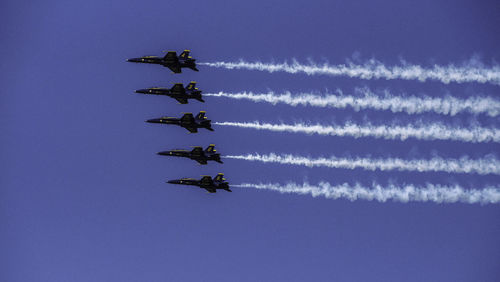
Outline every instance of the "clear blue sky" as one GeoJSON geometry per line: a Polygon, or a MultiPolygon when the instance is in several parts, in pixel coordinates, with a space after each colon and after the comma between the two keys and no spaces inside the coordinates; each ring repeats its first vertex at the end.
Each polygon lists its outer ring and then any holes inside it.
{"type": "Polygon", "coordinates": [[[212,121],[312,121],[327,124],[334,122],[408,123],[418,120],[464,126],[474,123],[499,128],[498,119],[486,117],[393,114],[389,112],[322,109],[263,104],[209,97],[204,104],[195,101],[183,106],[166,97],[152,97],[132,93],[136,89],[195,80],[202,91],[320,91],[339,88],[349,93],[358,86],[439,97],[447,93],[464,98],[479,94],[498,98],[499,86],[471,83],[446,85],[438,82],[367,80],[199,67],[200,73],[187,70],[177,76],[164,67],[125,63],[126,58],[161,54],[162,50],[192,49],[192,56],[204,62],[245,59],[281,62],[292,58],[337,64],[352,59],[362,62],[373,57],[389,65],[398,64],[401,58],[419,65],[461,63],[476,55],[489,65],[500,59],[500,7],[496,1],[390,1],[383,1],[226,1],[4,1],[0,6],[0,28],[2,59],[0,66],[2,93],[0,97],[0,281],[451,281],[498,281],[500,274],[500,205],[485,205],[379,202],[336,200],[248,189],[209,195],[199,189],[165,184],[165,180],[224,172],[230,183],[306,181],[385,183],[391,179],[404,183],[457,183],[472,188],[499,184],[500,177],[442,173],[382,172],[272,165],[234,160],[202,166],[186,159],[171,159],[155,155],[157,151],[214,143],[222,154],[268,153],[273,152],[315,156],[430,157],[434,155],[457,158],[465,154],[475,158],[500,152],[496,143],[473,144],[441,141],[390,141],[371,138],[330,137],[279,133],[215,126],[215,133],[201,130],[199,134],[188,134],[184,129],[145,123],[146,119],[204,110],[212,121]]]}

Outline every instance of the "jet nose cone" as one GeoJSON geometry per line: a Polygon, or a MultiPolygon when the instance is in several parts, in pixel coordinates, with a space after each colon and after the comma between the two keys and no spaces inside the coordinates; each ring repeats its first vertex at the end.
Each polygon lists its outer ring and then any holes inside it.
{"type": "Polygon", "coordinates": [[[145,94],[149,92],[149,90],[147,89],[139,89],[134,91],[136,92],[134,93],[140,93],[145,94]]]}
{"type": "Polygon", "coordinates": [[[168,151],[161,151],[163,152],[159,152],[156,154],[161,155],[170,155],[170,152],[168,151]]]}
{"type": "Polygon", "coordinates": [[[170,180],[168,181],[167,182],[167,183],[172,184],[180,184],[180,181],[178,180],[170,180]]]}
{"type": "Polygon", "coordinates": [[[126,62],[138,62],[141,60],[138,58],[131,58],[126,60],[128,61],[126,62]]]}
{"type": "Polygon", "coordinates": [[[146,120],[146,122],[151,123],[160,123],[160,119],[148,119],[150,120],[146,120]]]}

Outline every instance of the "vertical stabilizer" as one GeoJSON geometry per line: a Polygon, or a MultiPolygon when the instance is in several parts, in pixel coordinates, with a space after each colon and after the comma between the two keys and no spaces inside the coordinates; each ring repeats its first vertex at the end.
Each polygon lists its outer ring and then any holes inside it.
{"type": "Polygon", "coordinates": [[[211,144],[204,150],[209,153],[213,153],[216,152],[215,147],[215,145],[213,144],[211,144]]]}
{"type": "Polygon", "coordinates": [[[191,53],[190,52],[190,50],[185,50],[180,54],[179,58],[185,59],[190,58],[192,57],[188,55],[191,53]]]}
{"type": "Polygon", "coordinates": [[[219,173],[214,177],[214,181],[217,182],[224,182],[226,179],[225,180],[224,175],[223,173],[219,173]]]}
{"type": "Polygon", "coordinates": [[[206,119],[205,114],[207,113],[204,111],[200,111],[198,115],[197,114],[196,119],[201,120],[202,120],[206,119]]]}
{"type": "Polygon", "coordinates": [[[191,81],[186,87],[186,90],[194,90],[198,89],[196,87],[196,83],[195,81],[191,81]]]}

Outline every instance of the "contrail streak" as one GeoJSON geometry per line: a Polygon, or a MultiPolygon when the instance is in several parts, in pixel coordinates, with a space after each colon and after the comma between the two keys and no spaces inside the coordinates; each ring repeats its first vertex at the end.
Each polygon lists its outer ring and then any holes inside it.
{"type": "Polygon", "coordinates": [[[413,138],[423,140],[450,140],[475,143],[488,142],[500,142],[500,130],[489,128],[478,127],[464,128],[457,127],[451,128],[439,123],[418,126],[414,125],[400,126],[393,126],[381,125],[375,126],[370,124],[360,125],[350,123],[340,126],[339,125],[325,126],[317,124],[313,125],[307,125],[302,123],[290,124],[277,124],[261,123],[257,121],[253,122],[215,122],[214,124],[226,126],[231,126],[243,128],[251,128],[261,130],[266,130],[280,132],[294,132],[310,134],[337,136],[350,136],[355,138],[366,137],[370,137],[388,139],[394,140],[398,139],[403,141],[409,138],[413,138]]]}
{"type": "Polygon", "coordinates": [[[396,158],[377,159],[365,158],[340,158],[336,157],[312,159],[312,158],[291,155],[289,154],[279,155],[272,153],[267,155],[256,154],[238,155],[232,155],[224,156],[224,158],[245,160],[250,161],[258,161],[266,163],[274,163],[296,165],[300,165],[310,167],[322,167],[352,169],[361,168],[374,171],[374,170],[389,171],[393,170],[404,171],[433,172],[461,173],[492,174],[500,175],[500,161],[492,157],[488,157],[480,159],[472,160],[467,157],[463,157],[459,159],[447,159],[435,157],[428,160],[422,159],[407,160],[396,158]]]}
{"type": "Polygon", "coordinates": [[[493,99],[488,97],[472,97],[465,99],[461,99],[450,96],[435,98],[427,96],[421,97],[411,96],[407,97],[393,96],[386,90],[384,96],[375,95],[373,92],[366,88],[358,88],[354,90],[357,96],[345,95],[339,90],[334,94],[316,95],[309,93],[301,93],[293,95],[289,92],[285,92],[281,94],[277,94],[273,92],[263,93],[244,92],[236,93],[231,93],[221,92],[204,94],[204,96],[222,97],[234,99],[244,99],[256,102],[266,102],[274,105],[281,103],[293,106],[301,105],[304,106],[325,107],[343,109],[350,107],[357,111],[366,109],[381,110],[389,110],[393,112],[404,112],[408,114],[417,114],[429,112],[433,112],[439,114],[453,116],[462,112],[467,112],[473,114],[487,114],[492,117],[494,117],[500,114],[500,100],[493,99]]]}
{"type": "Polygon", "coordinates": [[[472,189],[465,189],[459,185],[447,186],[428,184],[424,186],[407,185],[399,186],[391,184],[385,187],[375,183],[369,188],[358,183],[351,185],[346,183],[338,185],[332,185],[326,182],[321,182],[317,185],[311,185],[307,183],[302,184],[290,183],[284,185],[276,184],[251,184],[231,185],[237,187],[263,189],[276,191],[283,193],[309,194],[314,197],[321,196],[331,199],[336,199],[343,198],[351,201],[360,200],[375,200],[381,202],[385,202],[389,200],[406,203],[411,202],[457,203],[458,202],[472,204],[495,204],[500,202],[500,188],[496,187],[488,187],[480,190],[472,189]]]}
{"type": "Polygon", "coordinates": [[[423,82],[427,80],[435,80],[447,84],[451,82],[463,83],[467,82],[488,83],[500,85],[500,66],[495,65],[489,68],[476,64],[469,63],[468,65],[460,66],[456,66],[452,64],[445,66],[434,65],[430,68],[425,68],[419,65],[411,65],[404,63],[400,66],[386,66],[382,63],[373,59],[364,64],[358,64],[350,63],[336,65],[309,63],[308,65],[302,64],[294,60],[290,64],[286,62],[282,63],[247,62],[243,60],[236,62],[206,62],[198,64],[214,67],[229,69],[241,69],[265,71],[270,72],[304,73],[308,75],[318,75],[343,76],[354,77],[364,79],[393,79],[416,80],[423,82]]]}

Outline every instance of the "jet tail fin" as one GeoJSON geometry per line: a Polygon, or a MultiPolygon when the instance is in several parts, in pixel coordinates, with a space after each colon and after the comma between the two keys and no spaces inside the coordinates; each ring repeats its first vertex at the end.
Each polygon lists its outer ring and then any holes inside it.
{"type": "Polygon", "coordinates": [[[201,120],[206,119],[205,115],[206,113],[205,111],[201,111],[197,114],[196,119],[201,120]]]}
{"type": "Polygon", "coordinates": [[[189,68],[195,71],[199,71],[196,67],[195,65],[191,65],[193,66],[189,66],[189,68]]]}
{"type": "Polygon", "coordinates": [[[214,144],[210,144],[205,150],[206,152],[211,153],[216,152],[215,147],[215,145],[214,144]]]}
{"type": "Polygon", "coordinates": [[[190,50],[185,50],[178,56],[181,58],[185,59],[190,58],[189,53],[190,55],[190,50]]]}
{"type": "Polygon", "coordinates": [[[218,173],[214,178],[214,179],[212,180],[221,182],[225,180],[224,175],[223,173],[218,173]]]}
{"type": "Polygon", "coordinates": [[[196,83],[195,81],[191,81],[186,87],[185,89],[188,90],[195,90],[196,88],[196,83]]]}
{"type": "Polygon", "coordinates": [[[190,91],[190,97],[197,100],[201,102],[206,102],[202,99],[201,92],[197,87],[196,89],[196,83],[195,81],[191,81],[186,87],[185,89],[186,91],[190,91]]]}

